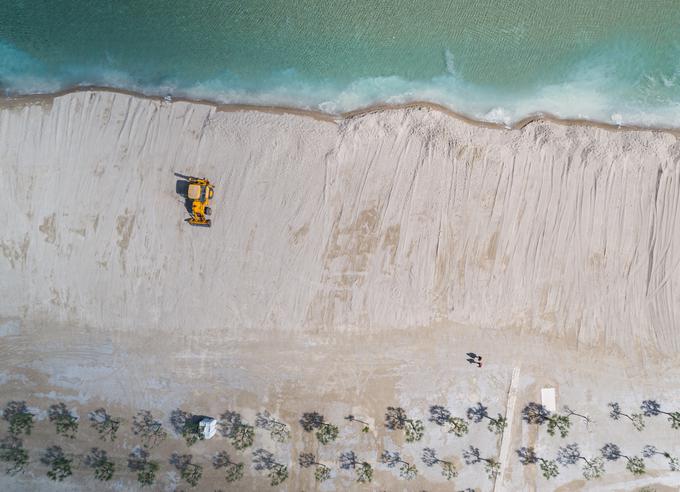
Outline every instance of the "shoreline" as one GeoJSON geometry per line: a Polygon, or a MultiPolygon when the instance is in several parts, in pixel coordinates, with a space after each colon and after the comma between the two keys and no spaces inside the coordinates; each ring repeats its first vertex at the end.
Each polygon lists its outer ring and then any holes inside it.
{"type": "MultiPolygon", "coordinates": [[[[440,104],[426,101],[413,101],[408,103],[396,104],[381,103],[338,114],[327,113],[317,110],[271,105],[260,105],[231,103],[225,104],[206,99],[196,99],[185,97],[172,97],[171,102],[182,102],[210,106],[221,112],[251,111],[274,114],[284,114],[302,116],[325,122],[337,123],[375,113],[399,110],[426,109],[436,111],[473,126],[498,130],[515,131],[537,122],[549,122],[564,126],[576,126],[597,128],[612,132],[641,132],[664,133],[680,136],[680,128],[666,127],[651,127],[632,125],[619,125],[584,119],[561,118],[549,113],[533,113],[509,126],[499,123],[477,120],[440,104]]],[[[103,86],[90,85],[74,87],[51,93],[4,96],[0,96],[0,109],[36,104],[50,103],[53,99],[71,94],[85,92],[106,92],[126,95],[147,100],[165,102],[164,96],[151,95],[125,89],[103,86]]]]}

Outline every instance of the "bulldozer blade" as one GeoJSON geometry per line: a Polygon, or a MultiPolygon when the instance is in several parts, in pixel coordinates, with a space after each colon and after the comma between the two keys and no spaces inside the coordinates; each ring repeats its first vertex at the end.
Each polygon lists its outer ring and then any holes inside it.
{"type": "Polygon", "coordinates": [[[207,220],[206,222],[198,222],[194,221],[191,219],[187,219],[187,222],[191,225],[198,227],[211,227],[211,220],[207,220]]]}

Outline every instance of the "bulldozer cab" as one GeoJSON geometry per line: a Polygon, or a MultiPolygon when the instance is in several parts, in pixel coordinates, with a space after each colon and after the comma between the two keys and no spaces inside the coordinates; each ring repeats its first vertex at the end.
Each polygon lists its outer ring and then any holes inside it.
{"type": "Polygon", "coordinates": [[[202,200],[201,198],[202,190],[201,186],[197,184],[190,184],[188,188],[188,198],[192,200],[202,200]]]}

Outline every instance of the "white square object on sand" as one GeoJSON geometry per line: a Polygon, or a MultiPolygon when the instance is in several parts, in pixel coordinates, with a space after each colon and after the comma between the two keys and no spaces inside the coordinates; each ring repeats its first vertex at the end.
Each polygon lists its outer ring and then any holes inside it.
{"type": "Polygon", "coordinates": [[[548,410],[552,412],[556,412],[556,395],[555,388],[542,388],[541,393],[542,405],[548,410]]]}
{"type": "Polygon", "coordinates": [[[216,426],[217,422],[215,418],[206,417],[199,422],[199,430],[203,435],[204,439],[210,439],[215,435],[216,431],[216,426]]]}

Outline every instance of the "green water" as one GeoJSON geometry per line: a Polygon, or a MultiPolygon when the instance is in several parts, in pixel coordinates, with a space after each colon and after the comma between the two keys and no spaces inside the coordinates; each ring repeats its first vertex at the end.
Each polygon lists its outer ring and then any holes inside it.
{"type": "Polygon", "coordinates": [[[566,117],[578,117],[625,123],[673,126],[680,125],[680,2],[670,1],[445,1],[337,2],[305,0],[292,2],[157,1],[7,1],[0,3],[0,83],[7,94],[45,92],[83,84],[106,85],[159,94],[174,94],[220,101],[288,105],[337,113],[380,102],[434,101],[479,119],[509,122],[540,110],[566,117]]]}

